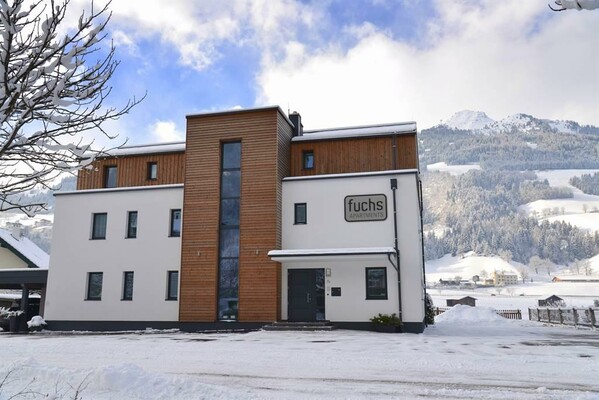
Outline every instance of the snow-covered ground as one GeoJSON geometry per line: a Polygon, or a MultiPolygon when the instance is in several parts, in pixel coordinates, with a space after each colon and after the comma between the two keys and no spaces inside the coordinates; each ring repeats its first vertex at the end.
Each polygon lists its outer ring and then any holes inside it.
{"type": "Polygon", "coordinates": [[[464,255],[453,257],[448,254],[441,258],[436,260],[430,260],[426,262],[426,277],[428,282],[436,282],[440,279],[452,279],[458,275],[463,279],[470,279],[475,275],[480,275],[483,269],[488,273],[490,278],[494,270],[514,273],[518,273],[516,267],[498,257],[491,257],[477,256],[472,253],[468,253],[464,255]]]}
{"type": "Polygon", "coordinates": [[[560,170],[538,171],[537,175],[540,180],[548,179],[550,185],[556,187],[567,187],[571,189],[574,197],[567,199],[540,200],[523,205],[519,209],[528,214],[536,212],[539,217],[544,216],[544,211],[549,210],[559,210],[560,214],[563,210],[564,215],[557,215],[546,218],[549,222],[558,221],[564,221],[584,229],[594,231],[599,231],[599,213],[590,211],[599,210],[599,196],[586,194],[569,184],[569,179],[574,176],[579,176],[583,174],[592,174],[599,171],[595,169],[589,170],[581,170],[572,169],[568,170],[560,170]]]}
{"type": "Polygon", "coordinates": [[[420,335],[349,331],[313,332],[270,332],[198,334],[171,333],[100,335],[80,335],[34,334],[26,336],[0,335],[3,357],[0,372],[13,371],[0,396],[4,400],[24,388],[43,395],[60,395],[51,398],[73,399],[74,388],[81,387],[80,398],[101,400],[106,399],[409,399],[417,398],[438,399],[599,399],[599,337],[595,331],[545,326],[534,322],[502,319],[485,307],[469,308],[459,306],[438,317],[438,322],[420,335]]]}
{"type": "Polygon", "coordinates": [[[437,162],[439,163],[430,164],[426,167],[428,171],[432,172],[436,171],[441,172],[447,172],[452,175],[460,175],[465,173],[470,170],[479,170],[481,169],[480,165],[476,164],[458,165],[448,165],[444,162],[437,162]]]}

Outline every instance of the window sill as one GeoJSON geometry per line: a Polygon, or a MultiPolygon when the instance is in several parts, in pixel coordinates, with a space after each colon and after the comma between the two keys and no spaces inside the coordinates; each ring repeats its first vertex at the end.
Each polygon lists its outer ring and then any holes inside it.
{"type": "Polygon", "coordinates": [[[101,301],[101,298],[97,299],[90,298],[86,298],[85,301],[101,301]]]}
{"type": "Polygon", "coordinates": [[[134,236],[136,237],[125,237],[125,239],[135,239],[138,237],[134,236]]]}
{"type": "Polygon", "coordinates": [[[89,239],[92,240],[106,240],[106,237],[100,237],[96,238],[92,237],[92,238],[89,239]]]}
{"type": "Polygon", "coordinates": [[[166,298],[165,301],[178,301],[178,298],[166,298]]]}
{"type": "Polygon", "coordinates": [[[131,301],[134,299],[130,298],[132,299],[121,299],[121,301],[131,301]]]}

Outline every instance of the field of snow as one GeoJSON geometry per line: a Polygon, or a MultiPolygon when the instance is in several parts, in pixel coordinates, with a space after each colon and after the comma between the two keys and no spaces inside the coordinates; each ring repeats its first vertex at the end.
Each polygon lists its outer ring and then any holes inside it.
{"type": "Polygon", "coordinates": [[[448,165],[444,162],[440,162],[438,163],[430,164],[426,167],[428,171],[432,172],[436,171],[441,172],[447,172],[452,175],[460,175],[465,173],[470,170],[479,170],[481,169],[480,165],[476,164],[460,165],[448,165]]]}
{"type": "Polygon", "coordinates": [[[0,377],[12,371],[0,394],[0,399],[4,400],[24,389],[40,395],[19,398],[73,398],[75,388],[82,388],[78,398],[99,400],[114,399],[405,399],[417,398],[438,399],[599,399],[599,336],[593,331],[544,326],[535,322],[509,320],[497,317],[490,309],[458,306],[437,318],[437,323],[420,335],[348,331],[314,332],[273,332],[190,334],[174,332],[107,335],[85,335],[33,334],[24,336],[0,334],[3,356],[0,377]]]}
{"type": "Polygon", "coordinates": [[[472,253],[464,254],[466,255],[453,257],[448,254],[441,258],[436,260],[430,260],[426,262],[426,277],[428,282],[436,282],[440,279],[452,279],[458,275],[464,279],[470,279],[475,275],[480,275],[482,270],[485,270],[490,276],[494,270],[516,273],[518,273],[516,267],[498,257],[491,257],[477,256],[472,253]]]}
{"type": "Polygon", "coordinates": [[[563,221],[568,222],[583,229],[594,231],[599,231],[599,213],[590,213],[595,209],[599,209],[599,196],[591,195],[586,194],[569,184],[569,179],[574,176],[579,176],[583,174],[592,174],[599,171],[599,170],[561,170],[539,171],[537,173],[538,178],[542,180],[547,179],[552,187],[567,187],[571,189],[573,193],[573,198],[567,199],[540,200],[520,206],[520,210],[529,214],[536,212],[539,216],[543,216],[544,210],[552,210],[557,209],[564,212],[564,215],[551,216],[546,219],[549,221],[563,221]],[[587,213],[583,212],[586,207],[587,213]]]}

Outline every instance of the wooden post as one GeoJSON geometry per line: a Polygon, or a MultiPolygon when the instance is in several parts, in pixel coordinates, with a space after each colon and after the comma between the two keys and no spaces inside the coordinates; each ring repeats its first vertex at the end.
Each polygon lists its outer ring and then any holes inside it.
{"type": "Polygon", "coordinates": [[[558,313],[561,326],[562,324],[563,326],[563,314],[561,308],[558,308],[558,313]]]}
{"type": "Polygon", "coordinates": [[[591,322],[591,326],[595,327],[597,322],[594,312],[594,311],[592,307],[589,307],[589,317],[591,322]]]}
{"type": "Polygon", "coordinates": [[[548,323],[551,323],[551,317],[549,308],[546,308],[547,311],[548,323]]]}
{"type": "Polygon", "coordinates": [[[576,308],[573,308],[573,314],[574,326],[577,326],[578,322],[578,314],[576,308]]]}

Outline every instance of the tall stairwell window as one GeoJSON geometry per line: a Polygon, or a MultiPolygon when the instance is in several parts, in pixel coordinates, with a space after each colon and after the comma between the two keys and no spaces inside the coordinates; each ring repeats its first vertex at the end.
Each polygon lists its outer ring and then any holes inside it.
{"type": "Polygon", "coordinates": [[[240,236],[239,221],[241,186],[241,142],[222,143],[221,156],[220,224],[219,239],[219,268],[218,301],[218,320],[237,320],[238,316],[239,259],[239,242],[240,236]]]}

